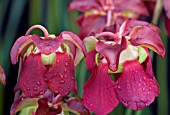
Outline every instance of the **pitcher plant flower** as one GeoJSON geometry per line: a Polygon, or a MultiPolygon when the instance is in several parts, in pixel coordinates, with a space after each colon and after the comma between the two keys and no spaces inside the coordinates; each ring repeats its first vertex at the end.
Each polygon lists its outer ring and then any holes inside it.
{"type": "Polygon", "coordinates": [[[81,39],[83,39],[93,33],[101,33],[104,28],[104,27],[112,25],[116,23],[120,25],[128,18],[138,18],[140,14],[141,15],[148,16],[148,12],[147,9],[144,4],[141,0],[99,0],[72,0],[68,8],[70,10],[78,10],[84,13],[78,18],[80,19],[76,20],[80,27],[80,30],[79,35],[81,39]]]}
{"type": "Polygon", "coordinates": [[[0,81],[5,87],[6,83],[6,77],[4,71],[4,70],[0,65],[0,81]]]}
{"type": "Polygon", "coordinates": [[[158,95],[160,91],[158,84],[154,76],[152,69],[151,57],[149,53],[148,48],[154,51],[160,55],[160,56],[164,57],[165,53],[165,49],[162,42],[160,38],[160,33],[159,28],[152,24],[143,21],[139,21],[132,19],[127,19],[121,26],[118,32],[113,33],[111,32],[102,32],[93,36],[86,37],[84,40],[88,53],[86,57],[86,64],[88,69],[92,74],[87,82],[84,87],[83,99],[83,103],[85,107],[86,107],[91,111],[98,115],[103,115],[107,114],[113,110],[117,106],[119,102],[125,106],[131,109],[136,110],[140,110],[151,104],[158,95]],[[110,74],[113,74],[115,80],[112,80],[110,74]]]}

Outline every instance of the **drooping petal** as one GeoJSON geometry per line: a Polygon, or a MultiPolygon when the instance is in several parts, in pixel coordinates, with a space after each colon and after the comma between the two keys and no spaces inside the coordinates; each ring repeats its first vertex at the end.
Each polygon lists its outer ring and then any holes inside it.
{"type": "Polygon", "coordinates": [[[46,73],[44,77],[45,80],[48,84],[49,88],[53,91],[58,94],[58,93],[62,95],[63,96],[67,95],[71,92],[76,88],[76,82],[74,78],[74,73],[75,69],[73,61],[69,56],[67,53],[56,53],[56,63],[51,67],[50,68],[46,73]]]}
{"type": "Polygon", "coordinates": [[[114,72],[115,71],[118,69],[119,58],[120,54],[123,50],[127,48],[127,45],[126,40],[123,36],[121,44],[112,45],[110,44],[106,44],[100,41],[96,44],[96,51],[102,55],[104,57],[105,57],[108,63],[109,67],[110,70],[114,72]]]}
{"type": "Polygon", "coordinates": [[[91,73],[93,71],[95,66],[96,66],[95,58],[96,52],[97,54],[96,50],[92,50],[94,51],[89,52],[86,57],[85,59],[85,63],[87,68],[91,73]]]}
{"type": "Polygon", "coordinates": [[[1,81],[4,86],[6,85],[6,77],[3,69],[0,65],[0,83],[1,81]]]}
{"type": "Polygon", "coordinates": [[[82,23],[80,23],[80,28],[79,35],[81,39],[83,39],[88,36],[92,33],[96,33],[94,34],[98,33],[102,32],[102,31],[106,24],[106,16],[95,15],[91,15],[87,17],[84,17],[83,21],[81,18],[81,21],[77,21],[82,23]]]}
{"type": "Polygon", "coordinates": [[[75,46],[77,46],[80,50],[81,48],[81,50],[86,57],[87,51],[84,44],[83,43],[83,42],[78,36],[71,32],[65,31],[61,33],[60,36],[63,36],[61,37],[65,40],[67,40],[75,44],[75,46]]]}
{"type": "Polygon", "coordinates": [[[44,80],[44,75],[47,70],[47,69],[42,63],[41,58],[41,54],[30,54],[26,60],[27,61],[23,62],[22,68],[19,78],[19,86],[20,88],[24,93],[25,94],[29,97],[33,97],[41,95],[45,93],[45,92],[48,87],[45,81],[44,80]]]}
{"type": "Polygon", "coordinates": [[[130,41],[132,45],[137,46],[139,45],[150,48],[151,49],[163,57],[164,57],[165,53],[165,49],[160,37],[154,30],[146,26],[141,26],[143,27],[139,27],[134,29],[133,30],[130,34],[129,37],[130,35],[130,41]]]}
{"type": "Polygon", "coordinates": [[[154,87],[155,87],[148,75],[146,74],[144,69],[140,63],[136,60],[132,61],[128,61],[124,63],[124,68],[122,73],[121,73],[119,78],[116,83],[117,83],[117,87],[115,88],[115,92],[117,96],[117,97],[122,104],[123,102],[123,105],[131,109],[136,110],[140,110],[151,104],[154,100],[156,95],[154,89],[155,91],[154,87]]]}
{"type": "Polygon", "coordinates": [[[115,86],[115,82],[111,79],[109,74],[108,73],[108,68],[107,64],[101,64],[95,67],[97,68],[94,69],[90,78],[87,82],[84,87],[83,100],[83,105],[91,111],[98,115],[105,115],[112,111],[118,104],[119,103],[115,95],[113,87],[115,86]]]}
{"type": "Polygon", "coordinates": [[[73,0],[69,5],[69,10],[78,10],[84,12],[94,9],[99,9],[101,6],[99,2],[97,1],[99,0],[73,0]]]}
{"type": "Polygon", "coordinates": [[[165,9],[167,17],[170,19],[170,1],[168,0],[163,0],[164,9],[165,9]]]}
{"type": "Polygon", "coordinates": [[[32,36],[32,39],[34,43],[40,51],[41,53],[48,54],[55,52],[61,44],[63,40],[61,37],[57,37],[53,38],[43,39],[39,36],[35,34],[32,36]]]}
{"type": "Polygon", "coordinates": [[[145,26],[149,25],[149,23],[144,21],[142,21],[131,19],[127,19],[121,26],[119,32],[120,30],[120,35],[124,36],[128,34],[134,27],[139,26],[145,26]]]}
{"type": "Polygon", "coordinates": [[[27,96],[23,95],[22,95],[18,97],[13,103],[10,110],[10,115],[17,115],[15,114],[25,108],[33,106],[38,106],[37,99],[35,98],[28,98],[27,96]]]}
{"type": "Polygon", "coordinates": [[[38,103],[39,105],[35,114],[36,115],[55,115],[60,114],[62,110],[61,106],[58,106],[58,108],[49,107],[48,103],[48,99],[46,98],[42,98],[38,100],[38,103]]]}
{"type": "Polygon", "coordinates": [[[81,115],[90,115],[90,112],[83,106],[82,101],[79,97],[72,97],[74,98],[70,98],[67,102],[67,106],[71,109],[78,111],[80,114],[81,115]]]}
{"type": "Polygon", "coordinates": [[[169,20],[166,16],[165,21],[165,27],[169,37],[170,37],[170,18],[169,20]]]}
{"type": "Polygon", "coordinates": [[[26,46],[28,46],[31,42],[32,44],[32,36],[30,35],[28,36],[23,36],[17,39],[12,48],[10,54],[12,64],[16,64],[18,61],[18,56],[24,49],[25,51],[26,46]]]}

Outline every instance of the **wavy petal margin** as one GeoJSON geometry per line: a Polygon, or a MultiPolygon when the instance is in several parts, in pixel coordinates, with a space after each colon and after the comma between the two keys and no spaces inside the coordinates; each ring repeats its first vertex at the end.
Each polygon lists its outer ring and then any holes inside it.
{"type": "Polygon", "coordinates": [[[25,47],[29,45],[31,42],[32,44],[32,36],[30,35],[26,36],[23,36],[17,39],[12,48],[10,54],[12,64],[16,64],[18,62],[18,58],[19,54],[23,51],[25,47]]]}
{"type": "Polygon", "coordinates": [[[160,37],[156,30],[153,29],[153,26],[151,26],[151,28],[147,26],[141,26],[143,27],[134,28],[132,32],[131,32],[129,36],[130,36],[130,40],[128,41],[130,41],[132,45],[136,46],[140,45],[151,49],[163,57],[164,57],[165,53],[165,49],[160,37]]]}
{"type": "Polygon", "coordinates": [[[108,73],[108,65],[106,64],[101,64],[97,66],[96,67],[93,71],[91,76],[87,82],[84,86],[83,101],[83,105],[91,111],[98,115],[105,115],[112,111],[118,104],[119,103],[118,100],[115,95],[113,87],[115,86],[115,82],[113,81],[108,73]]]}
{"type": "Polygon", "coordinates": [[[5,87],[6,84],[6,77],[3,69],[0,65],[0,80],[5,87]]]}
{"type": "Polygon", "coordinates": [[[124,67],[123,71],[120,75],[120,78],[116,81],[117,85],[116,89],[115,87],[115,92],[117,96],[117,97],[122,104],[127,107],[134,110],[140,110],[151,104],[154,100],[157,95],[155,93],[155,87],[152,81],[148,75],[145,71],[141,64],[136,60],[132,61],[128,61],[124,63],[124,67]]]}

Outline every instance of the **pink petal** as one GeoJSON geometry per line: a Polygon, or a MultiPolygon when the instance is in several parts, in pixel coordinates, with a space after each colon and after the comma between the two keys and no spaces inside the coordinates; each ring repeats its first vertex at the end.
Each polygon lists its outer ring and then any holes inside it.
{"type": "Polygon", "coordinates": [[[72,97],[74,98],[70,98],[67,102],[67,106],[72,109],[77,111],[81,114],[79,115],[90,115],[90,112],[83,106],[82,101],[79,97],[72,97]]]}
{"type": "Polygon", "coordinates": [[[165,53],[165,49],[160,37],[157,32],[156,32],[152,29],[151,28],[146,26],[141,26],[143,27],[134,28],[132,32],[131,32],[129,36],[131,37],[130,40],[131,44],[135,46],[141,45],[149,48],[153,50],[157,53],[163,57],[164,57],[165,53]]]}
{"type": "Polygon", "coordinates": [[[62,110],[61,106],[58,106],[58,108],[49,107],[47,98],[42,98],[38,100],[38,103],[39,105],[36,111],[36,114],[34,115],[55,115],[60,114],[62,110]]]}
{"type": "Polygon", "coordinates": [[[81,21],[77,21],[80,22],[81,22],[83,23],[79,23],[81,24],[80,27],[79,35],[81,39],[83,39],[88,36],[92,33],[96,33],[94,34],[98,33],[102,32],[102,31],[106,24],[106,16],[95,15],[91,15],[87,17],[84,17],[83,21],[82,20],[82,19],[81,17],[81,21]]]}
{"type": "Polygon", "coordinates": [[[107,64],[100,64],[94,69],[91,76],[87,82],[84,87],[83,100],[83,105],[91,111],[98,115],[105,115],[112,111],[118,104],[119,103],[116,97],[113,89],[112,89],[115,85],[114,81],[111,79],[109,74],[108,73],[108,68],[107,64]]]}
{"type": "Polygon", "coordinates": [[[48,86],[47,85],[45,81],[44,80],[44,75],[47,70],[45,66],[42,63],[41,58],[41,54],[35,54],[37,55],[31,54],[30,54],[26,60],[27,61],[23,62],[22,68],[21,71],[19,78],[19,86],[20,88],[24,93],[25,94],[29,97],[33,97],[38,96],[44,94],[48,86]]]}
{"type": "Polygon", "coordinates": [[[87,51],[83,42],[77,35],[71,32],[65,31],[64,31],[60,34],[61,38],[62,36],[64,40],[67,40],[73,43],[74,43],[74,45],[78,47],[80,50],[81,48],[81,50],[86,57],[87,51]]]}
{"type": "Polygon", "coordinates": [[[170,37],[170,18],[169,20],[166,16],[165,21],[165,27],[169,37],[170,37]]]}
{"type": "Polygon", "coordinates": [[[12,64],[16,64],[18,61],[18,56],[26,47],[27,46],[32,42],[32,36],[23,36],[19,38],[18,38],[14,44],[11,50],[10,55],[12,64]]]}
{"type": "Polygon", "coordinates": [[[156,95],[154,90],[154,85],[149,77],[145,72],[144,68],[142,66],[138,61],[134,60],[135,61],[128,61],[124,63],[124,68],[122,73],[117,81],[117,87],[115,88],[115,92],[117,96],[117,97],[122,104],[127,107],[134,110],[140,110],[151,104],[154,100],[156,95]]]}
{"type": "Polygon", "coordinates": [[[78,10],[84,12],[88,11],[89,10],[95,9],[99,9],[101,6],[99,2],[97,1],[99,0],[73,0],[69,5],[69,10],[78,10]]]}
{"type": "Polygon", "coordinates": [[[165,9],[167,17],[170,19],[170,1],[168,0],[163,0],[164,9],[165,9]]]}
{"type": "Polygon", "coordinates": [[[75,69],[73,61],[69,56],[68,54],[64,53],[57,53],[56,56],[56,63],[51,67],[50,68],[46,74],[45,73],[45,77],[44,77],[48,84],[50,89],[56,93],[58,94],[58,93],[62,95],[63,96],[67,95],[71,92],[76,88],[76,82],[74,78],[74,75],[75,69]]]}
{"type": "Polygon", "coordinates": [[[1,81],[4,86],[6,85],[6,77],[3,69],[0,65],[0,83],[1,81]]]}
{"type": "Polygon", "coordinates": [[[89,71],[90,71],[91,73],[94,68],[96,64],[95,60],[95,56],[97,52],[96,51],[96,50],[89,52],[86,57],[85,60],[86,66],[89,71]]]}
{"type": "Polygon", "coordinates": [[[32,39],[34,43],[40,51],[40,52],[45,54],[49,54],[56,51],[61,44],[63,40],[61,37],[57,37],[53,38],[43,39],[39,36],[35,34],[34,34],[32,38],[32,39]]]}
{"type": "Polygon", "coordinates": [[[127,48],[127,45],[126,40],[123,36],[121,44],[112,45],[110,44],[106,44],[100,41],[96,44],[96,51],[102,55],[107,61],[109,66],[109,69],[114,72],[115,71],[118,69],[118,65],[120,53],[125,49],[127,48]]]}

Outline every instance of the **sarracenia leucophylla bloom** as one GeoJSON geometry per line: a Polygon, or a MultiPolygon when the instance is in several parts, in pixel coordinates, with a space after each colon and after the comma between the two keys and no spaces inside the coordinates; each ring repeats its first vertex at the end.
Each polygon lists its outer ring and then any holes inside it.
{"type": "Polygon", "coordinates": [[[76,83],[74,76],[75,71],[75,67],[78,63],[77,61],[79,57],[78,58],[79,54],[78,55],[79,50],[83,52],[84,55],[86,55],[86,51],[85,47],[83,43],[79,38],[78,36],[70,32],[66,31],[63,32],[58,36],[48,34],[47,30],[42,26],[40,25],[36,25],[32,27],[27,31],[26,35],[21,37],[17,39],[12,48],[10,54],[12,63],[15,64],[18,62],[18,55],[20,58],[20,68],[18,77],[18,81],[16,85],[15,90],[17,92],[21,90],[23,95],[26,95],[27,97],[34,98],[41,96],[47,91],[49,90],[55,94],[55,95],[66,96],[72,92],[72,91],[77,92],[77,88],[76,83]],[[44,35],[44,37],[42,37],[36,34],[30,35],[31,30],[38,28],[43,31],[44,35]]]}
{"type": "Polygon", "coordinates": [[[97,115],[105,115],[112,111],[118,104],[120,102],[125,106],[131,109],[136,110],[140,110],[151,104],[158,95],[160,91],[159,87],[155,78],[152,70],[152,66],[151,57],[149,53],[148,48],[154,51],[160,55],[160,56],[164,57],[165,53],[165,49],[160,38],[160,32],[158,28],[154,25],[143,21],[139,21],[131,19],[127,19],[121,26],[117,32],[114,28],[115,33],[109,32],[104,32],[97,34],[93,36],[86,37],[84,40],[88,53],[86,57],[86,63],[88,70],[92,73],[91,76],[87,82],[84,87],[83,99],[83,103],[85,107],[86,107],[97,115]],[[109,74],[113,74],[115,79],[114,82],[109,74]]]}
{"type": "Polygon", "coordinates": [[[147,16],[149,15],[146,7],[142,1],[140,0],[98,0],[72,0],[68,8],[70,10],[78,10],[84,13],[78,18],[80,19],[76,20],[80,27],[80,30],[79,35],[81,39],[84,39],[84,37],[88,36],[93,33],[101,33],[104,27],[112,25],[116,23],[116,24],[120,25],[128,18],[132,18],[136,19],[141,15],[147,16]]]}

